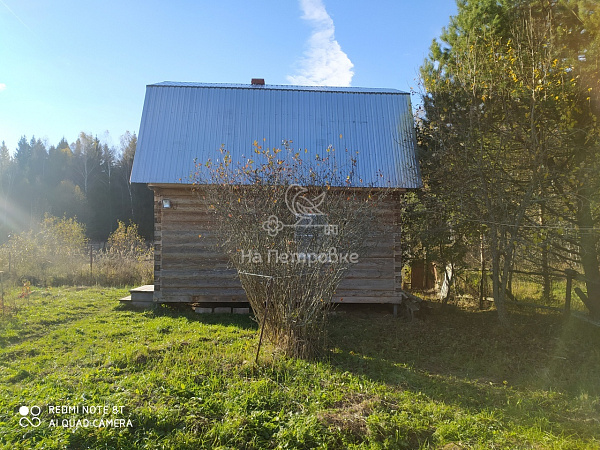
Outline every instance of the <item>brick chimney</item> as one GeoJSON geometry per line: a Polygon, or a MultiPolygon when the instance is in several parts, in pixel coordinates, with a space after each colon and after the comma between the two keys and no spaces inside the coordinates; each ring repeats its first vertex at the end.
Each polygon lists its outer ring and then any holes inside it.
{"type": "Polygon", "coordinates": [[[251,85],[255,85],[264,86],[265,84],[265,80],[262,78],[252,78],[251,81],[251,85]]]}

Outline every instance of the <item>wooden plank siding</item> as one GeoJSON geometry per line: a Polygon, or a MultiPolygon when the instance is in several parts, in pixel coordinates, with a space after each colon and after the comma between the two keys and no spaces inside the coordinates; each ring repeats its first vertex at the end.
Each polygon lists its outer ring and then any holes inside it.
{"type": "MultiPolygon", "coordinates": [[[[247,302],[246,297],[234,268],[230,267],[227,257],[215,250],[215,234],[210,227],[215,225],[206,203],[187,185],[151,185],[155,198],[155,261],[154,276],[155,302],[247,302]],[[172,208],[163,210],[162,201],[165,197],[171,200],[172,208]]],[[[401,272],[402,266],[400,244],[400,205],[398,193],[386,199],[380,208],[376,211],[377,233],[367,239],[368,253],[361,256],[358,263],[351,268],[337,290],[334,302],[351,303],[400,303],[403,299],[401,272]]]]}

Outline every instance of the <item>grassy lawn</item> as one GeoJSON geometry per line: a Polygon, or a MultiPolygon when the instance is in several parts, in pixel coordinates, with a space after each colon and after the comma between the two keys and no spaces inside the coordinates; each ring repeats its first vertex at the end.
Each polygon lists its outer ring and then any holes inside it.
{"type": "Polygon", "coordinates": [[[409,323],[381,312],[340,310],[332,318],[330,328],[331,352],[321,361],[286,360],[265,347],[258,366],[253,365],[258,335],[256,325],[248,316],[202,315],[164,308],[145,312],[122,309],[116,300],[127,291],[97,288],[36,290],[14,312],[0,319],[0,449],[95,448],[122,449],[133,448],[230,448],[234,449],[293,448],[583,448],[600,448],[600,329],[574,319],[564,321],[559,314],[514,311],[512,328],[508,332],[497,325],[494,313],[452,308],[409,323]]]}

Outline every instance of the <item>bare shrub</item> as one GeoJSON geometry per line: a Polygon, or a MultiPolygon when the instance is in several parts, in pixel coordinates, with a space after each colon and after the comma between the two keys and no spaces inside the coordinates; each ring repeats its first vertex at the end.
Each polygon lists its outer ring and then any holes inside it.
{"type": "Polygon", "coordinates": [[[221,149],[222,159],[197,164],[193,180],[199,196],[207,202],[214,213],[219,250],[228,255],[230,262],[237,270],[244,290],[266,337],[283,350],[290,357],[313,357],[323,347],[325,324],[335,290],[352,264],[356,263],[363,252],[365,239],[373,225],[373,209],[389,192],[367,186],[355,187],[363,181],[355,178],[356,155],[345,154],[337,158],[333,149],[328,148],[325,156],[314,161],[305,161],[284,141],[284,148],[264,149],[254,142],[255,160],[249,159],[235,165],[226,149],[221,149]]]}

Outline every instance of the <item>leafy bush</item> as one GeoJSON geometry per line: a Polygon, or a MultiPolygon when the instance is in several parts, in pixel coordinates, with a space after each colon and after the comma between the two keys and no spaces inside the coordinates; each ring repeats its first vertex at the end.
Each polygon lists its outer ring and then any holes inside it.
{"type": "Polygon", "coordinates": [[[118,228],[110,235],[108,239],[109,253],[138,259],[146,257],[147,247],[143,239],[139,234],[138,225],[134,223],[127,225],[120,221],[118,223],[118,228]]]}

